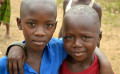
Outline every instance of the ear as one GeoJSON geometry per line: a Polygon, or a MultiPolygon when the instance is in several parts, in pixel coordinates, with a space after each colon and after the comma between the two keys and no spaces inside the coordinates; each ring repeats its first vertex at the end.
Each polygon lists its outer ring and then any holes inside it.
{"type": "Polygon", "coordinates": [[[22,31],[21,19],[17,17],[16,21],[17,19],[17,25],[20,31],[21,29],[22,31]]]}
{"type": "Polygon", "coordinates": [[[100,42],[102,38],[102,30],[100,30],[99,37],[97,44],[98,47],[100,47],[100,42]]]}
{"type": "Polygon", "coordinates": [[[58,21],[56,19],[54,31],[56,30],[57,24],[58,21]]]}
{"type": "Polygon", "coordinates": [[[102,30],[100,30],[99,39],[100,42],[102,38],[102,30]]]}

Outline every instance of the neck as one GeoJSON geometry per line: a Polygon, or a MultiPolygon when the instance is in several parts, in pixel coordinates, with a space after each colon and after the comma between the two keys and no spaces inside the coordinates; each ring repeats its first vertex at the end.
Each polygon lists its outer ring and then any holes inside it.
{"type": "Polygon", "coordinates": [[[78,0],[74,1],[74,0],[73,1],[77,3],[75,4],[81,4],[90,5],[88,4],[92,1],[90,0],[78,0]]]}
{"type": "Polygon", "coordinates": [[[31,60],[29,59],[34,60],[38,60],[38,61],[42,59],[43,51],[42,50],[40,51],[36,51],[30,47],[26,45],[25,47],[26,49],[27,61],[28,59],[31,60]]]}
{"type": "Polygon", "coordinates": [[[70,58],[67,58],[68,61],[67,61],[67,63],[69,62],[69,64],[76,64],[76,66],[80,67],[81,68],[87,69],[94,62],[94,55],[92,54],[84,60],[82,61],[77,61],[70,57],[70,58]],[[70,61],[70,62],[69,61],[70,61]]]}
{"type": "Polygon", "coordinates": [[[27,54],[26,61],[38,74],[39,74],[40,70],[41,62],[43,53],[42,49],[41,51],[36,51],[32,48],[26,44],[25,43],[26,53],[27,54]]]}
{"type": "Polygon", "coordinates": [[[79,2],[83,2],[90,1],[92,0],[76,0],[79,2]]]}

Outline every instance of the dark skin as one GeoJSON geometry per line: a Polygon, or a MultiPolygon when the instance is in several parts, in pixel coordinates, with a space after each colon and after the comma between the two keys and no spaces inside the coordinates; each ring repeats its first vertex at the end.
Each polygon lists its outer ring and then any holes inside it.
{"type": "MultiPolygon", "coordinates": [[[[17,74],[18,73],[18,69],[19,69],[20,74],[23,74],[23,69],[25,56],[24,51],[21,47],[17,46],[12,46],[14,47],[11,47],[9,52],[8,55],[8,69],[11,74],[14,74],[12,73],[17,74]],[[18,68],[17,67],[16,62],[18,64],[18,68]],[[13,64],[13,69],[12,67],[13,64]],[[17,49],[17,50],[16,51],[16,49],[17,49]],[[14,72],[13,73],[13,71],[14,71],[14,72]]],[[[102,53],[102,58],[101,59],[102,61],[99,63],[104,63],[104,61],[103,60],[106,59],[104,55],[102,53]]],[[[23,16],[25,15],[23,15],[22,14],[21,19],[17,19],[19,23],[20,21],[21,23],[22,17],[23,16]]],[[[99,52],[96,53],[99,54],[100,54],[99,57],[101,57],[101,55],[100,51],[101,52],[100,50],[99,52]]],[[[105,62],[107,62],[109,63],[107,59],[105,62]]],[[[26,10],[25,8],[24,13],[26,10]]],[[[102,64],[102,65],[106,66],[103,64],[102,64]]],[[[46,6],[49,7],[51,6],[46,6]]],[[[99,50],[98,48],[97,51],[99,50]]],[[[44,1],[45,0],[43,0],[43,1],[44,1]]],[[[44,7],[44,9],[45,9],[45,8],[44,7]]],[[[55,10],[54,11],[55,13],[55,10]]],[[[19,27],[19,26],[18,25],[18,27],[19,27]]],[[[35,50],[36,50],[36,49],[35,48],[35,50]]],[[[28,61],[29,63],[29,60],[28,61]]],[[[40,60],[39,59],[39,61],[40,61],[40,60]]],[[[31,61],[31,63],[32,63],[32,62],[31,61]]],[[[106,64],[107,63],[105,63],[105,64],[106,64]]],[[[109,65],[109,64],[108,63],[108,65],[109,65]]],[[[110,69],[109,68],[109,70],[110,70],[110,69]]]]}
{"type": "MultiPolygon", "coordinates": [[[[91,1],[92,0],[73,0],[71,6],[72,7],[76,5],[82,4],[87,5],[89,5],[91,1]]],[[[93,8],[95,9],[99,16],[100,21],[101,23],[102,11],[102,10],[99,4],[95,3],[94,2],[93,8]]],[[[65,15],[65,11],[67,6],[69,2],[69,0],[64,0],[63,5],[63,17],[65,15]]],[[[62,29],[61,27],[59,34],[59,36],[57,37],[61,38],[62,36],[62,29]]],[[[99,47],[99,42],[98,45],[99,47]]],[[[102,33],[102,32],[101,31],[101,33],[102,33]]],[[[102,39],[102,36],[101,37],[102,39]]]]}
{"type": "Polygon", "coordinates": [[[97,44],[98,43],[100,39],[99,40],[100,32],[100,26],[96,26],[100,24],[100,23],[95,22],[96,20],[87,15],[87,16],[82,15],[84,16],[79,15],[77,16],[67,15],[69,16],[65,17],[65,21],[64,21],[66,26],[68,26],[65,29],[64,40],[64,44],[66,52],[69,54],[69,57],[67,57],[67,65],[70,71],[74,73],[80,72],[85,70],[93,63],[94,59],[94,58],[93,54],[97,44]],[[76,22],[76,19],[78,19],[81,21],[76,22]]]}
{"type": "MultiPolygon", "coordinates": [[[[48,4],[49,5],[44,5],[44,3],[34,3],[32,6],[28,5],[30,6],[26,9],[25,13],[23,13],[21,14],[21,18],[19,19],[18,17],[17,20],[18,28],[21,30],[23,30],[23,33],[25,38],[26,44],[25,42],[26,53],[27,57],[26,55],[26,62],[39,74],[40,72],[40,66],[43,52],[45,47],[50,40],[55,30],[57,22],[56,21],[56,13],[54,12],[54,8],[48,4]]],[[[13,65],[15,69],[16,71],[15,70],[14,74],[18,74],[17,67],[16,63],[13,64],[13,65]]],[[[11,67],[12,65],[10,64],[9,64],[8,68],[13,68],[11,67]]],[[[14,73],[11,71],[10,71],[9,70],[10,74],[14,73]]],[[[23,74],[23,71],[21,71],[21,74],[23,74]]]]}

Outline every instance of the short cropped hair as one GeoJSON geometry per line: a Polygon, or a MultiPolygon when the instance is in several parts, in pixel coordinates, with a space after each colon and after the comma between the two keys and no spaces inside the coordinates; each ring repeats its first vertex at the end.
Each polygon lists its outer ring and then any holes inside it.
{"type": "Polygon", "coordinates": [[[41,3],[50,4],[50,6],[52,6],[57,12],[57,9],[56,0],[22,0],[20,7],[20,16],[23,14],[26,9],[26,7],[32,5],[34,3],[41,3]]]}
{"type": "MultiPolygon", "coordinates": [[[[77,5],[73,7],[65,13],[63,20],[62,31],[62,35],[64,35],[65,30],[65,26],[64,21],[66,16],[68,15],[72,16],[70,15],[78,15],[78,18],[80,14],[81,15],[85,16],[83,15],[89,16],[90,15],[96,19],[97,21],[97,25],[98,23],[100,26],[100,22],[98,14],[93,8],[87,5],[77,5]]],[[[78,21],[77,19],[76,21],[78,21]]]]}

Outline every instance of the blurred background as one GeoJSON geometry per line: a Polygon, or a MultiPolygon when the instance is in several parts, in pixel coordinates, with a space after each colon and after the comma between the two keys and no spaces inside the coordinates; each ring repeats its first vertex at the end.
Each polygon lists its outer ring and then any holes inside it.
{"type": "MultiPolygon", "coordinates": [[[[103,51],[110,62],[111,62],[113,70],[114,70],[115,74],[120,74],[120,0],[97,0],[95,1],[101,5],[103,14],[102,19],[102,24],[101,28],[103,32],[103,37],[101,43],[101,47],[100,47],[102,51],[103,51]]],[[[6,28],[5,25],[1,25],[0,28],[0,57],[4,56],[7,48],[10,43],[14,41],[20,41],[24,40],[24,38],[22,34],[22,30],[21,32],[17,27],[16,21],[16,17],[19,17],[19,13],[20,5],[21,0],[10,0],[11,2],[11,18],[10,25],[11,23],[10,28],[10,37],[11,37],[10,39],[6,39],[5,36],[6,32],[6,28]]],[[[57,18],[58,22],[57,28],[54,34],[54,37],[58,37],[59,30],[61,26],[62,22],[63,10],[62,8],[63,4],[63,0],[57,0],[58,10],[58,14],[57,18]]]]}

